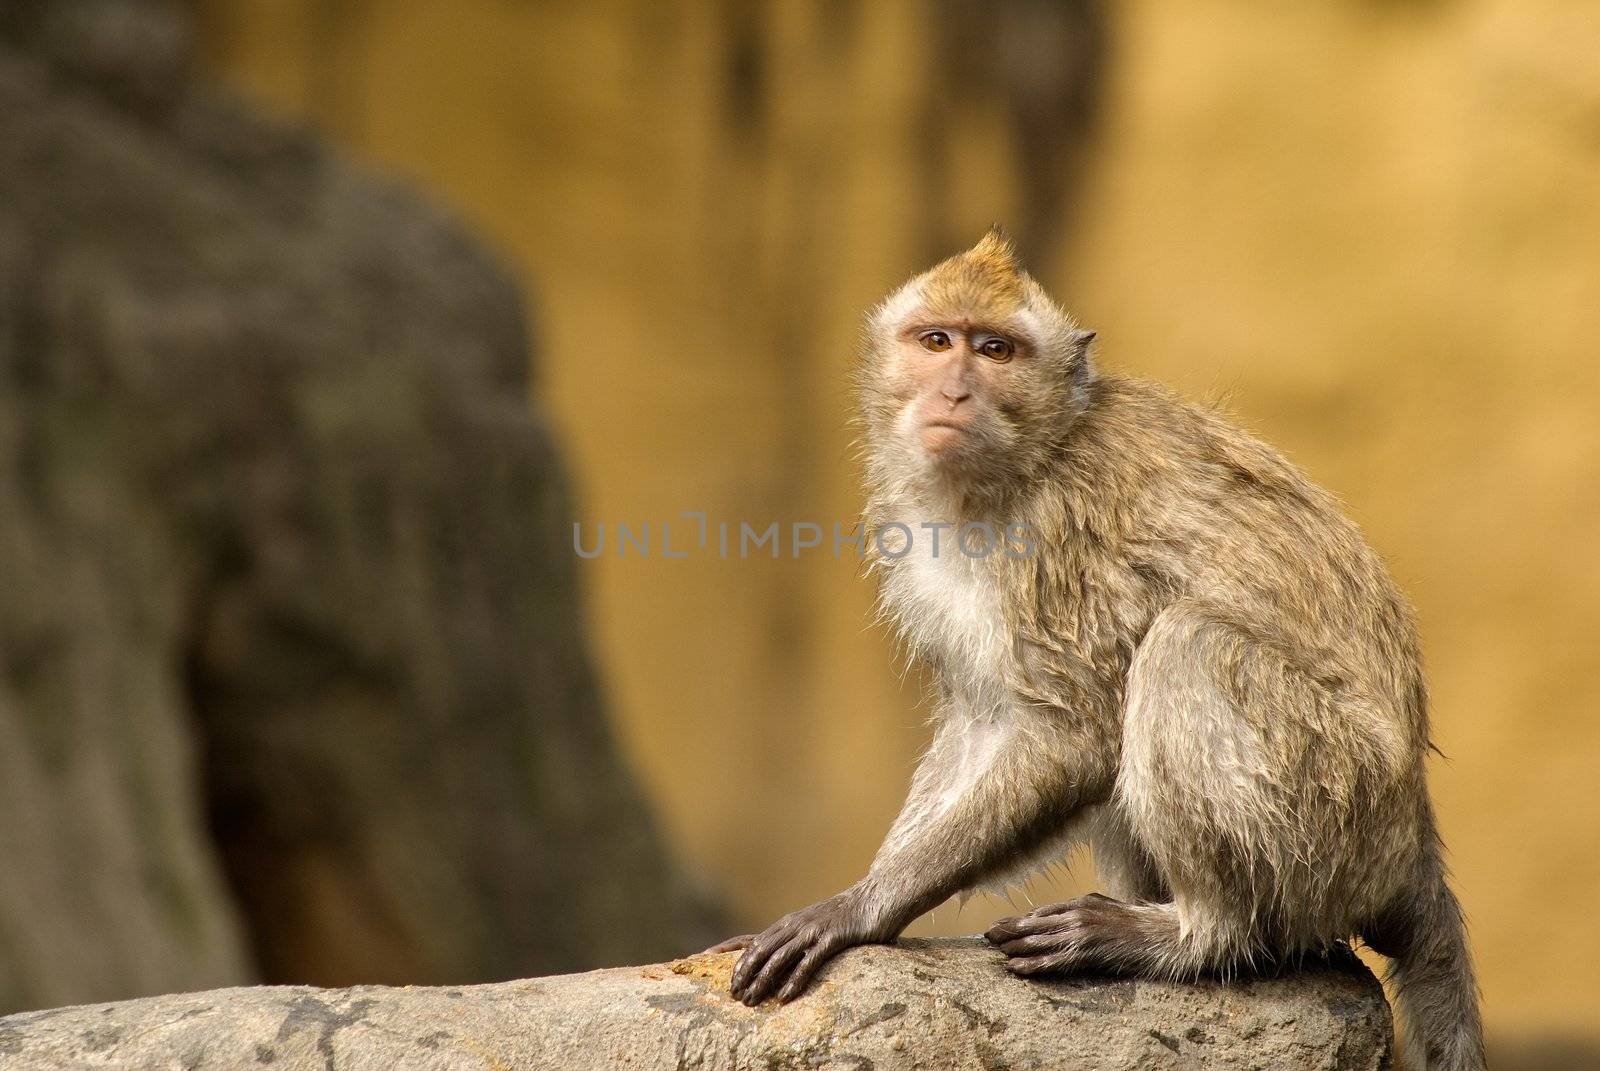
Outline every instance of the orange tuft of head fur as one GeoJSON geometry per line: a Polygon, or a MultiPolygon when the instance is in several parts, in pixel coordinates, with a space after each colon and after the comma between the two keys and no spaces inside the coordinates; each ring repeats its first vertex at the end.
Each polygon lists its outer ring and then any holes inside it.
{"type": "Polygon", "coordinates": [[[1010,318],[1025,304],[1027,297],[1025,284],[1032,281],[1023,270],[1013,246],[997,226],[989,230],[972,248],[945,260],[926,273],[921,286],[922,306],[928,316],[934,319],[970,319],[983,322],[1002,322],[1010,318]]]}
{"type": "Polygon", "coordinates": [[[912,322],[981,324],[1023,335],[1035,348],[1071,359],[1081,358],[1090,333],[1079,331],[1075,322],[1023,268],[1014,247],[999,226],[992,227],[971,248],[946,259],[903,285],[880,305],[869,320],[868,337],[885,344],[897,330],[912,322]]]}

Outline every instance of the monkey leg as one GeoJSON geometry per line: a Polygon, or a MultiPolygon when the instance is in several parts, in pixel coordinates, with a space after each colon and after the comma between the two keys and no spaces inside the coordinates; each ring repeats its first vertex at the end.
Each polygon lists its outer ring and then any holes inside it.
{"type": "Polygon", "coordinates": [[[1088,824],[1088,840],[1092,848],[1095,873],[1100,883],[1112,898],[1125,901],[1162,902],[1171,900],[1171,893],[1146,850],[1137,840],[1120,810],[1110,805],[1100,805],[1093,808],[1088,824]]]}
{"type": "Polygon", "coordinates": [[[1388,902],[1413,871],[1420,841],[1408,778],[1421,776],[1418,749],[1405,732],[1395,703],[1383,704],[1329,661],[1298,649],[1289,638],[1196,602],[1182,600],[1159,615],[1136,651],[1128,679],[1122,750],[1114,802],[1168,884],[1185,933],[1200,931],[1222,964],[1319,949],[1348,936],[1388,902]]]}
{"type": "Polygon", "coordinates": [[[1008,955],[1007,969],[1021,975],[1084,971],[1178,978],[1205,974],[1222,966],[1227,949],[1215,947],[1208,933],[1198,930],[1185,932],[1175,903],[1126,903],[1095,893],[997,922],[984,936],[1008,955]]]}
{"type": "Polygon", "coordinates": [[[1291,643],[1192,602],[1179,602],[1158,616],[1135,654],[1129,676],[1116,790],[1107,804],[1171,894],[1171,904],[1120,903],[1096,896],[1054,906],[998,924],[991,935],[1031,973],[1081,967],[1174,978],[1221,971],[1324,947],[1353,933],[1389,901],[1414,870],[1420,843],[1406,780],[1419,774],[1396,718],[1328,667],[1296,652],[1291,643]]]}

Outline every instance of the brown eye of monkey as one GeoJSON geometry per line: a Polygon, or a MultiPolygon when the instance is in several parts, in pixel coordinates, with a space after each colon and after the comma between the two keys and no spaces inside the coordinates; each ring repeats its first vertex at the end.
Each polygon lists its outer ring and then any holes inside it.
{"type": "Polygon", "coordinates": [[[941,331],[930,331],[921,336],[921,343],[925,349],[934,352],[942,352],[951,348],[951,341],[948,335],[941,331]]]}
{"type": "Polygon", "coordinates": [[[1013,346],[1007,341],[1000,338],[991,338],[983,343],[980,349],[984,355],[994,360],[1002,362],[1009,360],[1013,354],[1013,346]]]}

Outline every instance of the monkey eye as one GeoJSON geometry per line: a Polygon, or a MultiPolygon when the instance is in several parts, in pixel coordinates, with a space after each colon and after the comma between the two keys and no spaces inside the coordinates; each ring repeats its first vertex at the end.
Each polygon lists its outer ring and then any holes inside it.
{"type": "Polygon", "coordinates": [[[1014,351],[1012,344],[1003,338],[990,338],[982,343],[980,350],[984,355],[998,362],[1008,361],[1013,355],[1014,351]]]}
{"type": "Polygon", "coordinates": [[[951,349],[951,340],[947,333],[935,330],[926,332],[920,336],[919,340],[924,348],[932,352],[942,352],[951,349]]]}

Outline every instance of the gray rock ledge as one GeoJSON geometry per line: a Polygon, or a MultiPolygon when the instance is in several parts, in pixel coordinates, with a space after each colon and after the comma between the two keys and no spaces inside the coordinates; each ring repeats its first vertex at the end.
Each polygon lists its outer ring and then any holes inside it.
{"type": "Polygon", "coordinates": [[[858,948],[834,960],[808,994],[791,1005],[746,1008],[726,995],[734,954],[470,987],[238,988],[17,1014],[0,1020],[0,1063],[9,1071],[61,1071],[93,1068],[282,1071],[488,1071],[607,1068],[795,1069],[834,1068],[879,1071],[904,1068],[1085,1069],[1181,1068],[1364,1071],[1389,1067],[1392,1022],[1380,986],[1359,962],[1312,966],[1275,978],[1184,985],[1103,979],[1024,981],[1005,972],[1001,955],[974,938],[858,948]]]}

